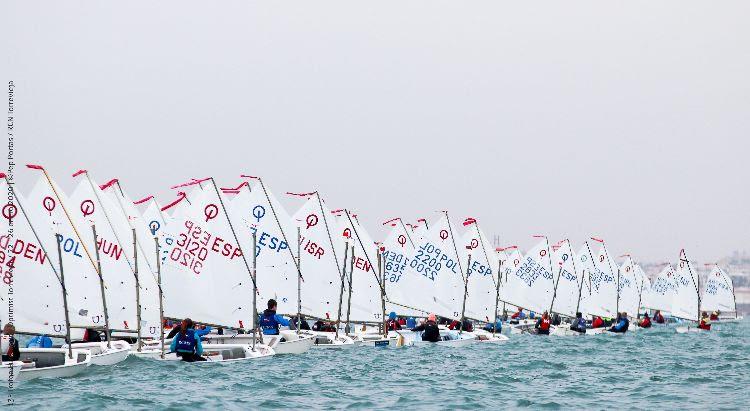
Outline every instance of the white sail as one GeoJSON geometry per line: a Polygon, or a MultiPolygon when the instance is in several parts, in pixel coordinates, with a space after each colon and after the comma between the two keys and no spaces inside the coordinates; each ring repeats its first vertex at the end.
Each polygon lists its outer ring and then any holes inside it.
{"type": "Polygon", "coordinates": [[[496,291],[497,271],[499,267],[499,261],[497,255],[477,223],[468,223],[468,229],[462,237],[459,246],[464,251],[462,259],[467,260],[467,255],[471,255],[471,264],[468,268],[468,292],[466,304],[466,317],[477,320],[490,322],[494,316],[496,304],[496,291]]]}
{"type": "Polygon", "coordinates": [[[244,329],[251,328],[256,320],[253,315],[253,284],[241,249],[237,244],[222,206],[226,200],[218,194],[211,183],[204,184],[204,188],[193,192],[189,205],[182,205],[173,216],[173,220],[159,231],[162,237],[162,286],[165,294],[164,303],[165,316],[175,318],[190,318],[199,322],[244,329]]]}
{"type": "Polygon", "coordinates": [[[542,312],[549,309],[552,302],[554,279],[551,269],[551,258],[547,240],[542,240],[527,253],[518,266],[509,276],[501,291],[501,300],[522,308],[537,312],[542,312]]]}
{"type": "Polygon", "coordinates": [[[625,260],[619,268],[619,312],[625,312],[632,317],[636,316],[639,310],[640,290],[640,286],[642,281],[636,274],[635,264],[630,256],[627,256],[625,260]]]}
{"type": "MultiPolygon", "coordinates": [[[[3,205],[3,216],[14,216],[10,218],[0,218],[0,265],[3,274],[2,289],[2,299],[0,303],[0,316],[3,324],[9,322],[8,315],[12,307],[14,314],[13,322],[18,333],[38,333],[61,337],[66,335],[66,328],[62,289],[59,277],[58,255],[55,241],[40,242],[32,229],[37,230],[37,234],[52,236],[46,227],[29,225],[41,220],[39,215],[25,214],[24,210],[28,211],[29,202],[25,200],[19,191],[14,190],[14,201],[12,206],[7,204],[3,205]],[[51,250],[43,248],[50,244],[56,247],[51,250]],[[8,234],[12,220],[12,234],[8,234]],[[13,291],[10,292],[11,279],[13,291]]],[[[5,178],[0,181],[0,189],[4,192],[9,191],[5,178]]],[[[73,338],[81,338],[83,331],[75,332],[71,329],[73,338]]]]}
{"type": "MultiPolygon", "coordinates": [[[[240,244],[243,250],[252,250],[252,233],[256,233],[255,251],[256,255],[259,309],[263,309],[269,299],[277,300],[277,313],[291,315],[297,313],[297,283],[298,275],[293,253],[296,253],[297,230],[288,214],[269,192],[270,204],[260,184],[255,184],[251,189],[247,186],[241,187],[228,206],[232,220],[236,222],[240,244]]],[[[250,252],[248,258],[253,258],[250,252]]]]}
{"type": "Polygon", "coordinates": [[[578,308],[581,279],[575,265],[576,257],[568,240],[558,243],[557,249],[553,252],[552,263],[556,283],[552,311],[566,316],[575,317],[578,308]]]}
{"type": "Polygon", "coordinates": [[[26,209],[44,247],[51,254],[56,253],[57,247],[55,234],[60,234],[60,240],[63,257],[63,269],[68,297],[68,305],[71,326],[104,327],[105,323],[98,275],[96,270],[93,243],[89,245],[84,244],[66,216],[63,205],[71,215],[77,210],[53,180],[51,186],[44,176],[40,176],[29,194],[26,209]]]}
{"type": "Polygon", "coordinates": [[[640,265],[636,264],[635,267],[636,277],[639,282],[639,288],[640,292],[639,301],[639,308],[638,306],[639,314],[645,307],[644,302],[651,290],[651,281],[643,270],[640,265]]]}
{"type": "MultiPolygon", "coordinates": [[[[302,287],[302,311],[305,315],[322,318],[336,319],[338,313],[341,288],[341,269],[344,258],[345,243],[341,240],[341,236],[335,234],[330,226],[334,223],[332,214],[319,197],[316,192],[307,196],[305,203],[294,215],[292,219],[300,228],[301,232],[300,243],[300,266],[303,278],[302,287]]],[[[344,296],[347,294],[345,289],[344,296]]]]}
{"type": "Polygon", "coordinates": [[[617,312],[618,293],[617,292],[617,265],[609,257],[605,247],[601,247],[592,265],[590,259],[590,251],[587,247],[586,256],[582,258],[583,267],[587,270],[590,282],[590,295],[584,299],[585,303],[584,312],[593,315],[612,318],[616,316],[617,312]]]}
{"type": "Polygon", "coordinates": [[[684,319],[698,321],[699,310],[700,305],[696,278],[694,276],[696,273],[689,261],[685,258],[683,253],[680,254],[681,260],[675,273],[675,292],[672,304],[671,312],[673,316],[684,319]]]}
{"type": "Polygon", "coordinates": [[[133,245],[132,230],[136,232],[135,243],[137,250],[137,261],[139,290],[139,299],[141,310],[141,336],[155,338],[160,331],[159,294],[159,287],[156,269],[156,261],[157,257],[154,239],[154,235],[132,200],[123,189],[117,180],[113,180],[101,187],[101,193],[108,198],[110,203],[116,204],[116,210],[107,211],[114,226],[119,231],[118,235],[126,254],[130,259],[134,271],[136,267],[136,254],[133,245]]]}
{"type": "MultiPolygon", "coordinates": [[[[415,248],[410,232],[402,222],[398,221],[392,224],[392,229],[382,244],[383,272],[385,279],[385,287],[387,302],[386,306],[388,312],[393,311],[401,315],[423,315],[428,312],[403,306],[410,303],[417,304],[413,297],[413,289],[403,285],[411,283],[407,276],[414,275],[407,270],[410,264],[415,248]]],[[[430,310],[427,306],[422,310],[430,310]]]]}
{"type": "Polygon", "coordinates": [[[714,311],[718,310],[726,312],[736,312],[736,307],[732,282],[728,275],[716,264],[707,277],[703,292],[703,297],[701,301],[701,309],[707,311],[714,311]]]}
{"type": "Polygon", "coordinates": [[[342,210],[337,220],[338,231],[343,239],[349,239],[350,245],[354,247],[354,261],[347,261],[347,276],[351,275],[351,297],[349,302],[350,312],[349,317],[351,322],[379,322],[383,320],[381,291],[379,283],[379,278],[377,262],[377,246],[365,229],[359,223],[356,217],[349,210],[342,210]],[[353,262],[353,273],[350,272],[353,262]]]}
{"type": "MultiPolygon", "coordinates": [[[[99,191],[99,187],[92,188],[92,184],[84,175],[70,196],[71,209],[69,210],[78,229],[82,240],[94,254],[98,251],[101,270],[106,286],[105,291],[110,328],[121,330],[137,330],[137,314],[135,280],[132,263],[132,241],[128,241],[129,245],[126,249],[124,240],[132,240],[128,226],[123,227],[118,224],[121,220],[113,220],[116,205],[112,204],[109,198],[99,191]],[[92,230],[92,226],[96,228],[96,239],[92,230]]],[[[95,295],[100,291],[100,287],[92,285],[91,294],[95,295]]]]}
{"type": "Polygon", "coordinates": [[[675,270],[671,264],[667,264],[661,271],[654,280],[648,292],[644,293],[644,297],[642,307],[653,310],[671,311],[676,288],[675,281],[675,270]]]}

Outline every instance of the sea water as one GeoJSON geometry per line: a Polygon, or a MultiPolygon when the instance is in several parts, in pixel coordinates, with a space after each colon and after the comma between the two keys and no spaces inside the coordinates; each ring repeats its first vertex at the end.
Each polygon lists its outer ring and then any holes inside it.
{"type": "Polygon", "coordinates": [[[85,374],[74,378],[30,381],[11,392],[16,406],[55,409],[256,409],[286,408],[417,409],[487,408],[635,409],[750,409],[750,320],[740,323],[715,325],[712,332],[677,334],[673,327],[659,327],[618,336],[612,335],[559,337],[551,336],[513,335],[507,343],[498,345],[476,344],[461,348],[435,346],[394,348],[359,347],[346,350],[312,350],[302,355],[289,355],[232,364],[190,364],[179,362],[162,362],[133,358],[113,367],[91,366],[85,374]]]}

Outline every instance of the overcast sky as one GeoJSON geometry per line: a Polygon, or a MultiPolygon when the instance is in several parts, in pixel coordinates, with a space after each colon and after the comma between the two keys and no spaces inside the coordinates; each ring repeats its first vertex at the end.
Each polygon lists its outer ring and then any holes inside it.
{"type": "MultiPolygon", "coordinates": [[[[682,246],[698,261],[711,261],[737,250],[750,249],[750,28],[750,1],[487,2],[224,2],[221,6],[205,2],[139,2],[23,2],[3,2],[0,14],[0,79],[16,83],[16,160],[45,165],[64,188],[72,189],[71,172],[86,167],[99,182],[118,176],[133,198],[155,193],[164,204],[174,197],[167,187],[194,177],[212,176],[225,185],[237,185],[239,173],[260,175],[292,212],[297,203],[282,192],[319,190],[330,207],[355,209],[375,239],[384,237],[380,222],[398,215],[410,221],[445,208],[456,222],[467,216],[476,217],[490,239],[499,234],[503,243],[531,247],[533,234],[547,234],[554,239],[569,237],[576,245],[592,235],[606,239],[613,254],[632,253],[638,260],[675,261],[682,246]]],[[[18,169],[17,178],[27,183],[33,173],[18,169]]]]}

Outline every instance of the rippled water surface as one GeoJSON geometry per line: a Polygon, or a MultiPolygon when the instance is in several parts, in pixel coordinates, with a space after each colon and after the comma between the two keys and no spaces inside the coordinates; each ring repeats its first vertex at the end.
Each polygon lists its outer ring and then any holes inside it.
{"type": "Polygon", "coordinates": [[[477,345],[456,349],[433,346],[394,349],[363,347],[342,351],[314,350],[300,356],[285,356],[228,365],[201,365],[157,362],[132,358],[114,367],[90,367],[88,372],[78,378],[31,381],[12,392],[15,404],[22,407],[85,409],[171,408],[175,409],[208,408],[246,409],[251,408],[456,408],[673,409],[748,409],[750,402],[750,321],[737,324],[720,324],[710,333],[676,334],[673,328],[661,328],[620,336],[551,337],[515,335],[505,345],[477,345]]]}

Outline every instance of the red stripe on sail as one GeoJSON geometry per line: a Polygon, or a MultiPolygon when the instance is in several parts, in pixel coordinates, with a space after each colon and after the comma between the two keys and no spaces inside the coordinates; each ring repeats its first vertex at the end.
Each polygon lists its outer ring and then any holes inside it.
{"type": "Polygon", "coordinates": [[[134,204],[137,205],[145,202],[149,200],[154,198],[153,194],[148,196],[140,200],[136,201],[134,201],[134,204]]]}
{"type": "Polygon", "coordinates": [[[101,191],[102,190],[106,190],[105,189],[111,186],[117,182],[118,182],[118,179],[115,178],[104,184],[100,186],[101,191]]]}
{"type": "Polygon", "coordinates": [[[44,170],[44,168],[43,167],[39,165],[27,164],[26,167],[32,169],[44,170]]]}
{"type": "Polygon", "coordinates": [[[604,243],[604,240],[599,238],[594,237],[590,237],[591,240],[601,243],[604,243]]]}
{"type": "Polygon", "coordinates": [[[72,177],[77,177],[77,176],[82,174],[87,173],[87,170],[81,169],[72,174],[72,177]]]}
{"type": "Polygon", "coordinates": [[[400,217],[396,217],[388,220],[382,223],[382,225],[386,225],[394,222],[400,220],[400,217]]]}
{"type": "Polygon", "coordinates": [[[219,188],[222,190],[227,190],[240,192],[238,191],[244,186],[249,185],[249,183],[247,182],[241,182],[237,187],[231,188],[219,188]]]}
{"type": "Polygon", "coordinates": [[[183,192],[179,192],[176,194],[180,197],[179,198],[161,208],[161,211],[165,211],[170,208],[176,205],[186,198],[186,194],[183,192]]]}
{"type": "Polygon", "coordinates": [[[466,226],[477,223],[476,222],[476,219],[472,218],[473,217],[469,217],[465,219],[463,223],[463,226],[466,226]]]}

